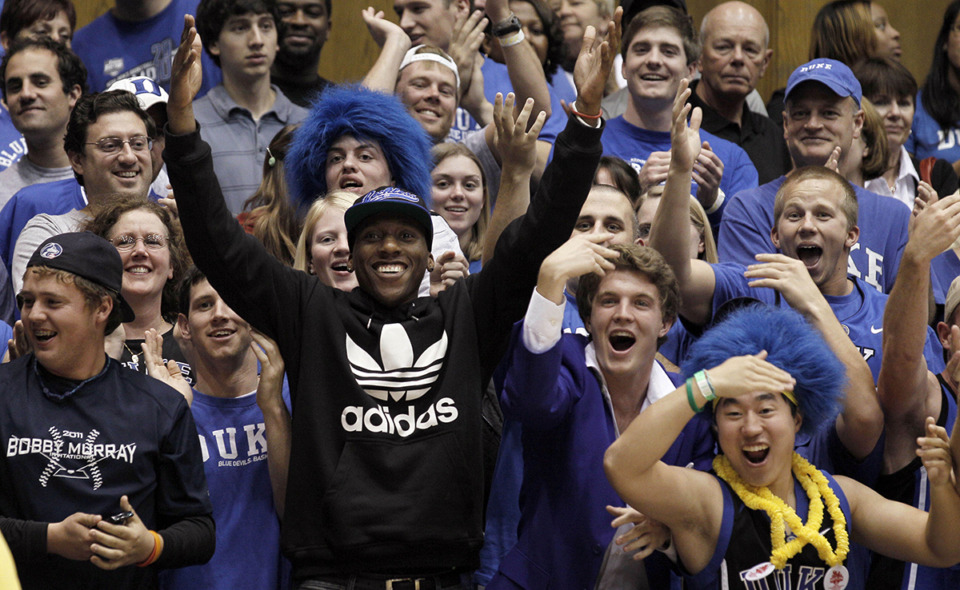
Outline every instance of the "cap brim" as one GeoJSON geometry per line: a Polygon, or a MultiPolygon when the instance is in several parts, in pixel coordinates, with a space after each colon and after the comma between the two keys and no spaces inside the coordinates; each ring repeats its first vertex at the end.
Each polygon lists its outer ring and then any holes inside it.
{"type": "Polygon", "coordinates": [[[412,219],[421,226],[428,248],[432,248],[433,230],[433,224],[429,212],[417,205],[384,200],[367,203],[354,204],[346,211],[344,219],[348,234],[351,238],[350,242],[353,243],[353,235],[357,227],[361,225],[366,219],[372,216],[385,213],[412,219]]]}
{"type": "Polygon", "coordinates": [[[135,313],[131,306],[126,302],[122,295],[117,294],[117,302],[120,311],[121,323],[125,323],[132,322],[135,318],[135,313]]]}

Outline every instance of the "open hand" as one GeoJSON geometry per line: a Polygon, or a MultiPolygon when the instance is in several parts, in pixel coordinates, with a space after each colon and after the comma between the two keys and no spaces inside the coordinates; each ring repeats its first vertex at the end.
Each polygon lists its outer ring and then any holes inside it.
{"type": "Polygon", "coordinates": [[[614,18],[609,23],[606,35],[598,35],[594,26],[588,26],[585,30],[580,52],[574,67],[574,82],[577,92],[576,111],[588,115],[600,114],[600,106],[607,79],[612,68],[615,57],[619,50],[622,31],[621,24],[623,9],[619,6],[614,13],[614,18]]]}
{"type": "Polygon", "coordinates": [[[546,119],[544,111],[539,111],[537,117],[531,126],[527,129],[529,118],[534,106],[534,99],[528,99],[514,121],[513,115],[515,98],[513,93],[509,93],[505,98],[498,92],[494,105],[494,121],[497,132],[497,146],[502,162],[509,162],[516,171],[527,171],[532,172],[536,164],[536,154],[537,139],[546,119]]]}

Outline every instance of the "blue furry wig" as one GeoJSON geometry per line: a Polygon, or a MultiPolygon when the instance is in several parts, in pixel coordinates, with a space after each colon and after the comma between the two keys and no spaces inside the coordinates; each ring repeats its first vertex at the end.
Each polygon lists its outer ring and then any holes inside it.
{"type": "Polygon", "coordinates": [[[328,189],[325,176],[328,148],[341,136],[350,135],[357,139],[373,140],[378,142],[387,160],[390,172],[397,187],[420,196],[430,206],[432,161],[430,151],[432,145],[426,132],[408,113],[397,97],[356,86],[334,86],[325,90],[295,133],[293,141],[285,160],[291,199],[300,206],[309,206],[317,197],[325,195],[328,189]]]}
{"type": "Polygon", "coordinates": [[[731,313],[727,318],[706,332],[691,348],[688,356],[681,366],[684,375],[691,376],[697,371],[717,366],[731,357],[759,353],[762,349],[768,352],[767,361],[789,373],[796,381],[794,392],[803,418],[801,433],[812,435],[823,426],[833,421],[839,411],[845,393],[846,373],[843,364],[838,360],[820,334],[798,313],[792,310],[760,304],[755,304],[731,313]]]}

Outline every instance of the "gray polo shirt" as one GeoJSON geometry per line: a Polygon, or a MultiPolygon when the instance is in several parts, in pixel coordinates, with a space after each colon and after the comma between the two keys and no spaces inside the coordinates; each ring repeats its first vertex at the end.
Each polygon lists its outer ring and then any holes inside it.
{"type": "Polygon", "coordinates": [[[309,111],[293,104],[276,85],[271,86],[276,93],[276,99],[272,108],[255,121],[249,111],[235,103],[222,84],[213,88],[202,98],[194,102],[195,117],[200,126],[201,137],[211,146],[215,171],[230,211],[235,215],[241,211],[244,201],[255,193],[262,179],[262,164],[271,140],[285,125],[302,122],[309,111]]]}

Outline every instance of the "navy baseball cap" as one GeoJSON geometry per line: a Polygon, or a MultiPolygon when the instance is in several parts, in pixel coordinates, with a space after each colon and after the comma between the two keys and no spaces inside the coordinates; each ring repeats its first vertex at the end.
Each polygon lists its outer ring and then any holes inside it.
{"type": "Polygon", "coordinates": [[[854,99],[859,107],[861,103],[862,93],[861,85],[849,67],[840,61],[826,58],[820,58],[811,61],[797,68],[789,77],[785,92],[785,100],[788,100],[791,93],[799,84],[810,81],[818,82],[826,86],[833,92],[841,97],[850,97],[854,99]]]}
{"type": "Polygon", "coordinates": [[[123,264],[120,256],[115,247],[108,241],[90,232],[76,232],[57,235],[49,238],[40,245],[29,260],[27,267],[43,266],[68,272],[104,287],[116,295],[122,322],[131,322],[135,317],[133,310],[121,295],[123,264]]]}
{"type": "Polygon", "coordinates": [[[410,218],[422,228],[428,249],[432,249],[433,227],[430,213],[424,201],[417,195],[395,187],[382,187],[371,191],[355,202],[345,213],[344,219],[348,235],[348,243],[351,249],[356,240],[355,229],[368,217],[382,213],[389,213],[410,218]]]}

